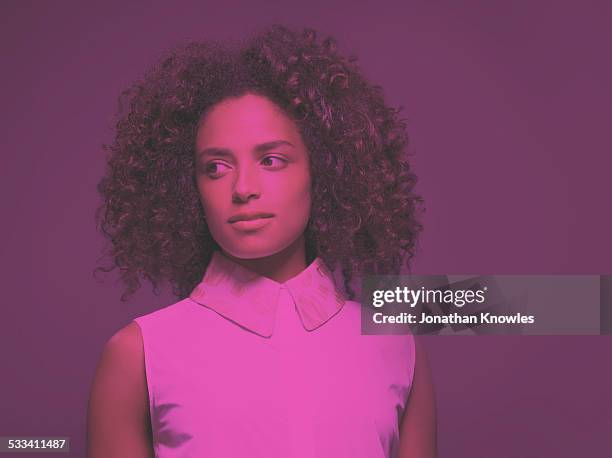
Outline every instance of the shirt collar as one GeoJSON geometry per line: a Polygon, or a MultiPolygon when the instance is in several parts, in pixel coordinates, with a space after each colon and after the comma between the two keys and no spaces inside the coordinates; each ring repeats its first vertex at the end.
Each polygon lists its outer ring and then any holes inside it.
{"type": "Polygon", "coordinates": [[[285,287],[292,298],[303,326],[308,331],[312,331],[320,327],[340,311],[346,300],[336,287],[333,275],[320,258],[316,258],[308,267],[296,276],[282,284],[254,272],[238,264],[216,250],[213,255],[202,280],[188,297],[197,303],[213,310],[238,325],[264,337],[271,337],[273,333],[280,290],[285,287]]]}

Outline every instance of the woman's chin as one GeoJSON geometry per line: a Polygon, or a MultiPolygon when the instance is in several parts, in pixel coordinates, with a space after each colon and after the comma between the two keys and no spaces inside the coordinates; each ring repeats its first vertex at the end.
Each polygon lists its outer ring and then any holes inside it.
{"type": "Polygon", "coordinates": [[[273,246],[260,243],[253,243],[249,244],[242,244],[242,246],[233,245],[231,250],[224,250],[232,256],[239,259],[255,259],[269,257],[282,251],[283,247],[281,246],[273,246]]]}

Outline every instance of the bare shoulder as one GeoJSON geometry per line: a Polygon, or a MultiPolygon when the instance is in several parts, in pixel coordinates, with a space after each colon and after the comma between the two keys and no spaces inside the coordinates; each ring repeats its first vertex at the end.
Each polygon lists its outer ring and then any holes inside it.
{"type": "Polygon", "coordinates": [[[414,337],[415,351],[415,365],[412,386],[402,420],[400,435],[400,458],[435,458],[437,454],[437,426],[436,401],[431,372],[425,350],[419,338],[414,337]]]}
{"type": "Polygon", "coordinates": [[[103,349],[96,374],[96,378],[100,377],[104,380],[110,382],[121,382],[116,388],[125,387],[126,389],[139,387],[144,383],[146,386],[144,363],[144,355],[142,335],[139,327],[136,322],[132,322],[127,325],[115,333],[106,343],[103,349]],[[118,374],[122,375],[121,380],[107,378],[118,374]]]}
{"type": "Polygon", "coordinates": [[[133,321],[115,333],[107,342],[104,349],[104,353],[107,353],[115,357],[124,358],[140,359],[143,355],[143,342],[140,328],[136,322],[133,321]]]}
{"type": "Polygon", "coordinates": [[[139,326],[133,322],[118,331],[105,343],[92,384],[88,408],[87,423],[87,448],[89,458],[122,456],[147,457],[152,456],[150,422],[142,337],[139,326]]]}

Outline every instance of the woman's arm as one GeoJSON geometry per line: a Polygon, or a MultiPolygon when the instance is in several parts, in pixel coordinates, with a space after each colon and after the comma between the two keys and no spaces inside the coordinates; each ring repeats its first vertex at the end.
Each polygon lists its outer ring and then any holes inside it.
{"type": "Polygon", "coordinates": [[[144,357],[140,327],[133,321],[114,335],[106,344],[97,368],[90,395],[87,419],[87,458],[149,458],[154,456],[152,446],[148,398],[144,362],[144,357]]]}
{"type": "Polygon", "coordinates": [[[415,370],[412,387],[404,413],[400,430],[400,458],[437,458],[437,428],[435,395],[429,367],[424,350],[419,341],[415,336],[415,351],[416,355],[415,370]]]}

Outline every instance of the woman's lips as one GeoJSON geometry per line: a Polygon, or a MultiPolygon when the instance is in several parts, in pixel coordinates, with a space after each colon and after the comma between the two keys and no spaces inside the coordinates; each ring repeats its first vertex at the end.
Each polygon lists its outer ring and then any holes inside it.
{"type": "Polygon", "coordinates": [[[273,214],[269,213],[260,212],[258,213],[250,212],[252,213],[240,213],[233,216],[228,219],[229,224],[230,223],[234,223],[241,220],[250,220],[260,218],[268,218],[274,216],[273,214]]]}
{"type": "Polygon", "coordinates": [[[272,217],[259,217],[252,219],[244,220],[240,220],[230,223],[232,227],[240,231],[252,231],[257,230],[267,225],[271,221],[272,217]]]}

